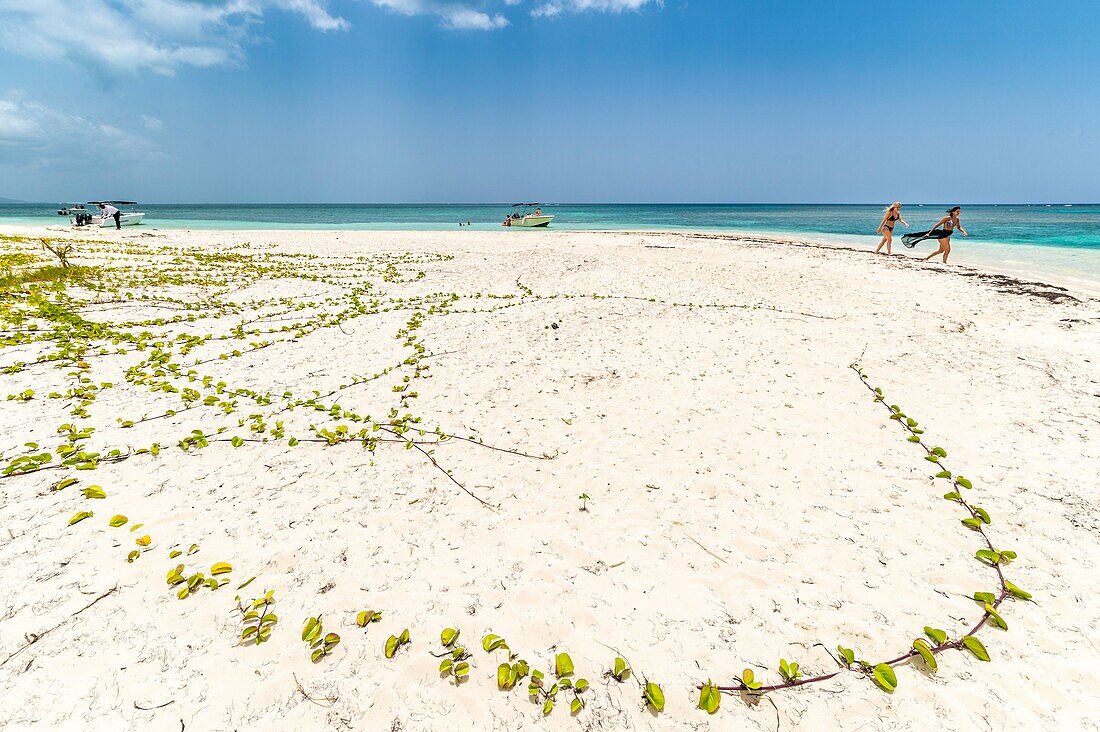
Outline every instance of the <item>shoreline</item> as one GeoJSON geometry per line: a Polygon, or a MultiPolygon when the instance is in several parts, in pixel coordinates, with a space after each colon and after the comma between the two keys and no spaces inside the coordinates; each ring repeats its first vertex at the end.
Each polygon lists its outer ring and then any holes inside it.
{"type": "MultiPolygon", "coordinates": [[[[102,237],[134,238],[143,236],[240,237],[300,235],[337,236],[352,236],[360,232],[372,235],[389,235],[405,237],[410,235],[443,236],[454,234],[465,237],[482,235],[497,236],[676,236],[735,242],[767,241],[792,245],[812,245],[845,251],[874,253],[879,236],[816,234],[798,234],[789,232],[718,229],[605,229],[598,230],[564,229],[519,231],[443,229],[335,229],[329,228],[287,229],[232,229],[203,228],[159,229],[153,226],[126,227],[121,230],[105,229],[78,229],[66,226],[36,226],[0,223],[0,233],[19,236],[61,236],[91,239],[102,237]]],[[[1100,297],[1100,250],[1070,247],[1064,249],[1090,261],[1071,271],[1052,269],[1039,265],[1036,272],[1034,262],[1015,266],[1004,262],[1005,258],[1025,251],[1048,254],[1059,249],[1048,246],[970,242],[964,238],[957,242],[952,254],[954,260],[945,265],[937,261],[923,263],[919,258],[896,251],[891,257],[900,261],[912,260],[919,266],[935,266],[949,272],[986,272],[1036,284],[1045,284],[1064,289],[1086,299],[1100,297]],[[968,261],[967,245],[996,248],[996,253],[976,256],[972,247],[968,261]]],[[[898,236],[895,240],[895,250],[902,246],[898,236]]]]}

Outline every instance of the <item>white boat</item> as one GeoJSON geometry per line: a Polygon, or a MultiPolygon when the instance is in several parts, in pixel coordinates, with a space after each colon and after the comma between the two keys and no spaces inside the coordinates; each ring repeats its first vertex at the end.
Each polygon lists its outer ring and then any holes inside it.
{"type": "Polygon", "coordinates": [[[554,217],[553,215],[543,215],[539,203],[522,203],[513,205],[513,212],[503,221],[502,226],[507,227],[542,228],[548,227],[554,217]],[[536,210],[532,213],[528,213],[533,206],[536,210]],[[519,212],[515,209],[523,209],[519,212]]]}
{"type": "MultiPolygon", "coordinates": [[[[141,224],[144,217],[145,213],[136,210],[136,202],[130,201],[93,201],[88,204],[97,206],[109,204],[119,209],[120,213],[119,226],[131,226],[141,224]],[[123,210],[124,206],[130,208],[123,210]]],[[[114,219],[105,215],[93,217],[93,223],[97,222],[101,228],[112,228],[116,226],[114,219]]]]}

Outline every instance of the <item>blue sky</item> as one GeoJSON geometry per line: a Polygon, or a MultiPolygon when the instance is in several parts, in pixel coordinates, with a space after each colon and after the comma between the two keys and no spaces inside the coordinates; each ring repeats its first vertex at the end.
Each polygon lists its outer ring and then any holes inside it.
{"type": "Polygon", "coordinates": [[[1100,201],[1100,2],[1071,0],[1055,3],[973,0],[909,2],[751,0],[0,0],[0,196],[45,201],[110,196],[153,202],[477,202],[519,198],[579,202],[661,202],[1100,201]]]}

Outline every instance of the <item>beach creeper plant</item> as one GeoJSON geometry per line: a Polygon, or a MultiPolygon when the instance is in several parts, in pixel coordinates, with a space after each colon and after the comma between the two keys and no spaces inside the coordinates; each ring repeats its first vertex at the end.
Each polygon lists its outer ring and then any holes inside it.
{"type": "Polygon", "coordinates": [[[537,669],[531,671],[531,679],[528,685],[528,693],[532,700],[541,704],[543,717],[550,715],[557,703],[559,694],[564,694],[569,702],[571,715],[580,714],[585,705],[583,696],[590,688],[589,682],[583,678],[573,679],[575,671],[573,662],[568,653],[560,652],[555,655],[553,675],[555,680],[551,684],[543,672],[537,669]]]}
{"type": "Polygon", "coordinates": [[[885,692],[893,693],[899,684],[894,667],[917,659],[932,673],[938,670],[937,656],[948,650],[965,650],[979,661],[989,662],[991,658],[984,644],[977,636],[984,627],[1006,630],[1008,626],[1001,613],[1001,606],[1008,598],[1027,602],[1033,596],[1004,577],[1003,567],[1017,558],[1015,551],[996,548],[985,530],[993,521],[987,510],[968,501],[965,495],[974,488],[972,481],[947,469],[942,463],[949,455],[944,447],[927,445],[922,437],[924,430],[897,405],[887,405],[881,388],[872,386],[862,366],[857,361],[850,366],[871,394],[873,402],[883,404],[889,412],[889,419],[900,425],[908,442],[919,445],[925,455],[925,460],[939,467],[932,479],[949,481],[950,489],[942,498],[959,505],[968,515],[962,521],[965,528],[978,534],[984,546],[975,552],[975,559],[991,571],[996,580],[996,592],[978,591],[972,596],[982,612],[972,627],[960,637],[951,640],[945,630],[925,625],[923,637],[914,639],[908,649],[898,657],[876,663],[858,660],[853,649],[837,645],[838,657],[833,657],[842,670],[803,677],[797,665],[780,660],[781,683],[765,685],[748,669],[732,685],[716,686],[710,681],[700,685],[700,708],[710,710],[715,692],[756,695],[818,683],[831,679],[846,671],[862,673],[885,692]]]}
{"type": "Polygon", "coordinates": [[[384,652],[386,659],[393,659],[401,648],[411,643],[410,633],[407,628],[397,635],[392,635],[388,637],[384,645],[384,652]]]}
{"type": "Polygon", "coordinates": [[[440,675],[445,678],[452,678],[457,686],[468,679],[471,668],[469,661],[471,654],[463,647],[457,644],[461,632],[455,628],[445,628],[440,635],[440,642],[443,648],[442,652],[430,654],[438,658],[442,658],[438,668],[440,675]]]}
{"type": "Polygon", "coordinates": [[[315,663],[330,655],[341,640],[339,635],[335,633],[325,633],[322,622],[321,616],[307,618],[302,633],[302,640],[309,646],[311,661],[315,663]]]}
{"type": "Polygon", "coordinates": [[[237,610],[241,616],[242,630],[240,636],[241,645],[257,645],[269,641],[274,626],[278,623],[278,618],[273,609],[275,604],[274,591],[269,589],[262,597],[251,600],[248,605],[242,605],[240,596],[236,596],[237,610]]]}

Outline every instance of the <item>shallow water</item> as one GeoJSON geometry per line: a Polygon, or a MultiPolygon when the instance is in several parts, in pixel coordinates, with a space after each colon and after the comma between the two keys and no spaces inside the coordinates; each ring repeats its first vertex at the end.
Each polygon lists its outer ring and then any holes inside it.
{"type": "MultiPolygon", "coordinates": [[[[1100,204],[1003,204],[964,206],[962,220],[971,238],[955,237],[952,262],[977,264],[1012,273],[1055,278],[1100,288],[1100,204]]],[[[874,231],[883,214],[881,205],[797,205],[543,204],[543,211],[556,217],[552,225],[556,230],[711,230],[793,234],[870,247],[877,243],[874,231]]],[[[143,204],[140,208],[146,212],[145,227],[172,229],[245,229],[456,230],[459,222],[470,222],[472,230],[499,230],[501,221],[511,209],[509,204],[382,205],[342,204],[143,204]]],[[[0,204],[0,224],[62,225],[67,221],[55,214],[58,204],[0,204]]],[[[929,228],[943,214],[946,204],[907,205],[902,212],[913,231],[929,228]]],[[[895,252],[920,257],[933,251],[935,242],[924,242],[912,251],[900,246],[900,235],[907,230],[898,224],[895,252]]],[[[517,234],[535,234],[539,232],[516,230],[517,234]]]]}

